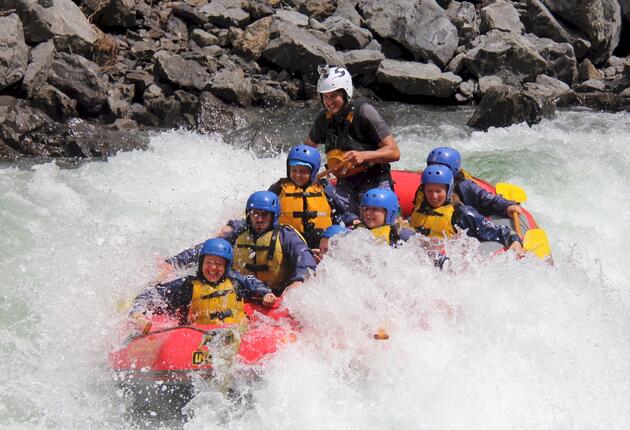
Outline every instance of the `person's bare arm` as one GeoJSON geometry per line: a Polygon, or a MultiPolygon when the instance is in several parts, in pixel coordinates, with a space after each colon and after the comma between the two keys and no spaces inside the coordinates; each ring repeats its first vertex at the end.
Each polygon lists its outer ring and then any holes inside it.
{"type": "Polygon", "coordinates": [[[389,135],[379,142],[379,147],[377,150],[369,151],[348,151],[345,156],[345,159],[350,161],[352,165],[357,166],[366,163],[388,163],[398,161],[400,158],[400,151],[393,135],[389,135]]]}

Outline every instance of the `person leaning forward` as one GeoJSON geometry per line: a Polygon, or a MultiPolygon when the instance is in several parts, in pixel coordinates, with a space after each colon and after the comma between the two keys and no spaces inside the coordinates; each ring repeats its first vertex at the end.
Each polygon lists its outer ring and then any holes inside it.
{"type": "Polygon", "coordinates": [[[354,214],[359,214],[360,202],[364,193],[371,188],[381,188],[394,189],[390,170],[390,163],[400,160],[400,152],[390,128],[370,103],[352,100],[353,90],[351,75],[344,67],[320,66],[318,69],[320,76],[316,87],[324,108],[318,113],[305,143],[310,146],[325,145],[329,169],[333,159],[341,160],[347,166],[337,174],[338,180],[336,185],[339,196],[347,201],[347,205],[354,214]]]}
{"type": "MultiPolygon", "coordinates": [[[[303,237],[292,226],[279,224],[280,207],[278,196],[270,191],[257,191],[249,197],[246,206],[246,220],[231,220],[220,235],[234,245],[233,269],[245,275],[253,275],[268,285],[277,297],[287,289],[299,286],[316,268],[316,262],[303,237]]],[[[175,267],[188,267],[197,260],[201,245],[194,247],[166,260],[166,264],[175,267]]]]}

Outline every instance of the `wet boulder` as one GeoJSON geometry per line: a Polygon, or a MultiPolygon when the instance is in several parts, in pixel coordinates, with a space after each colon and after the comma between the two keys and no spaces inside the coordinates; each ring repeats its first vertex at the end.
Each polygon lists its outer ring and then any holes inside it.
{"type": "Polygon", "coordinates": [[[473,115],[468,122],[469,127],[486,130],[492,127],[505,127],[515,124],[525,122],[530,126],[539,122],[544,118],[552,118],[555,114],[555,106],[552,99],[544,96],[537,92],[532,92],[511,86],[505,85],[491,87],[483,96],[473,115]]]}
{"type": "Polygon", "coordinates": [[[214,74],[211,79],[209,89],[212,94],[221,99],[238,105],[244,107],[250,106],[252,102],[253,96],[252,84],[250,79],[246,78],[242,69],[238,68],[234,69],[224,69],[214,74]]]}
{"type": "Polygon", "coordinates": [[[432,61],[440,67],[444,67],[453,56],[459,41],[457,29],[451,22],[442,8],[433,0],[359,0],[357,7],[362,12],[367,27],[383,39],[391,39],[406,49],[418,60],[432,61]]]}
{"type": "Polygon", "coordinates": [[[0,16],[0,91],[20,81],[25,74],[28,62],[28,49],[24,37],[21,20],[16,14],[11,14],[7,16],[0,16]]]}
{"type": "Polygon", "coordinates": [[[45,84],[39,88],[32,98],[32,105],[42,110],[55,120],[61,122],[67,119],[78,116],[77,107],[77,101],[72,99],[52,85],[45,84]]]}

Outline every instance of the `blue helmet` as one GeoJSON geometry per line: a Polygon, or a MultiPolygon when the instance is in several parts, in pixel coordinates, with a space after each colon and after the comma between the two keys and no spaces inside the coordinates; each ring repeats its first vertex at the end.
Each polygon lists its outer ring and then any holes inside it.
{"type": "Polygon", "coordinates": [[[221,257],[228,261],[228,265],[232,262],[233,258],[233,248],[231,244],[226,240],[222,238],[214,238],[206,240],[202,246],[199,255],[200,260],[202,260],[204,256],[208,255],[221,257]]]}
{"type": "Polygon", "coordinates": [[[448,166],[440,164],[435,164],[429,166],[423,171],[421,180],[423,185],[426,184],[442,184],[447,185],[447,198],[450,198],[452,192],[453,182],[453,174],[451,170],[448,166]]]}
{"type": "Polygon", "coordinates": [[[278,196],[272,192],[268,191],[258,191],[251,194],[247,201],[246,208],[246,216],[248,216],[249,212],[254,209],[270,212],[274,215],[271,225],[276,226],[280,213],[280,206],[278,196]]]}
{"type": "Polygon", "coordinates": [[[451,169],[452,174],[454,175],[460,170],[461,166],[461,157],[460,153],[456,150],[452,148],[448,147],[437,147],[432,150],[429,154],[426,161],[428,167],[429,166],[439,164],[447,166],[451,169]]]}
{"type": "Polygon", "coordinates": [[[233,259],[233,247],[228,241],[222,238],[213,238],[208,240],[203,244],[199,254],[197,276],[206,278],[205,277],[202,270],[204,257],[209,255],[212,256],[217,256],[226,259],[226,271],[227,273],[233,259]]]}
{"type": "Polygon", "coordinates": [[[360,205],[362,207],[374,207],[386,209],[387,213],[385,220],[385,223],[391,225],[395,224],[400,208],[397,196],[392,190],[383,188],[374,188],[367,191],[363,196],[360,205]]]}
{"type": "Polygon", "coordinates": [[[287,177],[289,177],[290,171],[290,166],[295,165],[305,165],[311,168],[311,173],[310,178],[311,182],[315,180],[321,164],[321,157],[319,152],[316,148],[302,144],[291,148],[287,158],[287,177]]]}
{"type": "Polygon", "coordinates": [[[350,229],[339,225],[333,225],[331,226],[330,226],[323,232],[321,237],[328,238],[330,238],[338,234],[345,234],[351,231],[350,229]]]}

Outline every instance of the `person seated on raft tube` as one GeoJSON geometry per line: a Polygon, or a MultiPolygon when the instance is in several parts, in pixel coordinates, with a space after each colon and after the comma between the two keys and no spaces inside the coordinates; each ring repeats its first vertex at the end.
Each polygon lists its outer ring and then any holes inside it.
{"type": "Polygon", "coordinates": [[[269,288],[262,282],[252,276],[244,276],[229,268],[233,258],[233,246],[223,238],[212,238],[203,243],[199,251],[197,272],[195,276],[189,276],[154,286],[140,293],[134,300],[130,316],[142,330],[149,323],[145,313],[166,313],[180,318],[181,324],[237,324],[243,322],[246,317],[243,306],[243,300],[252,300],[261,301],[264,306],[270,307],[274,305],[276,298],[269,288]]]}
{"type": "Polygon", "coordinates": [[[475,208],[462,204],[456,194],[453,193],[453,175],[451,170],[448,166],[438,164],[427,167],[422,174],[422,182],[417,193],[423,198],[415,200],[410,225],[423,235],[437,238],[450,237],[456,234],[456,227],[460,229],[467,229],[467,235],[475,238],[482,242],[489,241],[502,243],[505,248],[513,249],[519,256],[525,254],[520,237],[507,227],[497,225],[485,219],[475,208]]]}
{"type": "MultiPolygon", "coordinates": [[[[293,227],[279,224],[280,208],[278,196],[270,191],[257,191],[248,198],[245,211],[246,221],[232,219],[222,231],[222,236],[235,246],[232,268],[245,275],[253,275],[268,285],[276,296],[281,295],[286,289],[299,286],[309,275],[310,271],[315,271],[316,262],[303,237],[293,227]]],[[[198,245],[166,260],[167,263],[175,267],[187,267],[195,261],[202,246],[198,245]]]]}
{"type": "Polygon", "coordinates": [[[349,224],[359,217],[347,211],[346,205],[338,198],[334,187],[325,180],[317,180],[317,176],[320,166],[321,158],[317,149],[306,145],[299,145],[290,149],[287,159],[287,177],[276,182],[268,189],[279,197],[280,205],[280,214],[279,223],[286,225],[290,225],[303,235],[310,248],[317,248],[323,231],[332,225],[341,223],[349,224]]]}
{"type": "Polygon", "coordinates": [[[320,239],[318,248],[312,249],[313,254],[318,264],[321,262],[324,256],[328,251],[331,238],[337,235],[341,235],[343,236],[351,231],[349,228],[338,225],[332,225],[325,230],[322,234],[320,239]]]}
{"type": "MultiPolygon", "coordinates": [[[[426,160],[427,166],[439,164],[444,165],[450,168],[454,178],[453,191],[464,205],[472,206],[474,208],[484,216],[496,215],[498,216],[512,218],[514,213],[522,214],[522,208],[515,202],[504,198],[500,195],[491,193],[479,186],[468,172],[461,168],[461,156],[459,152],[453,148],[447,147],[437,147],[430,152],[426,160]]],[[[416,201],[420,201],[423,197],[419,189],[415,197],[416,201]]]]}
{"type": "Polygon", "coordinates": [[[395,247],[408,240],[417,232],[404,227],[401,227],[397,224],[400,208],[397,196],[391,189],[373,188],[364,193],[360,206],[361,224],[356,225],[359,228],[364,227],[369,229],[376,239],[384,239],[388,245],[395,247]]]}
{"type": "Polygon", "coordinates": [[[346,68],[325,65],[318,67],[319,77],[317,88],[323,107],[316,117],[305,143],[311,146],[325,144],[328,166],[332,167],[332,160],[340,161],[340,157],[348,164],[346,174],[338,174],[338,180],[336,184],[337,193],[342,198],[353,213],[358,214],[361,196],[370,188],[394,188],[389,163],[400,160],[400,151],[389,127],[373,106],[366,102],[353,101],[352,77],[346,68]]]}

